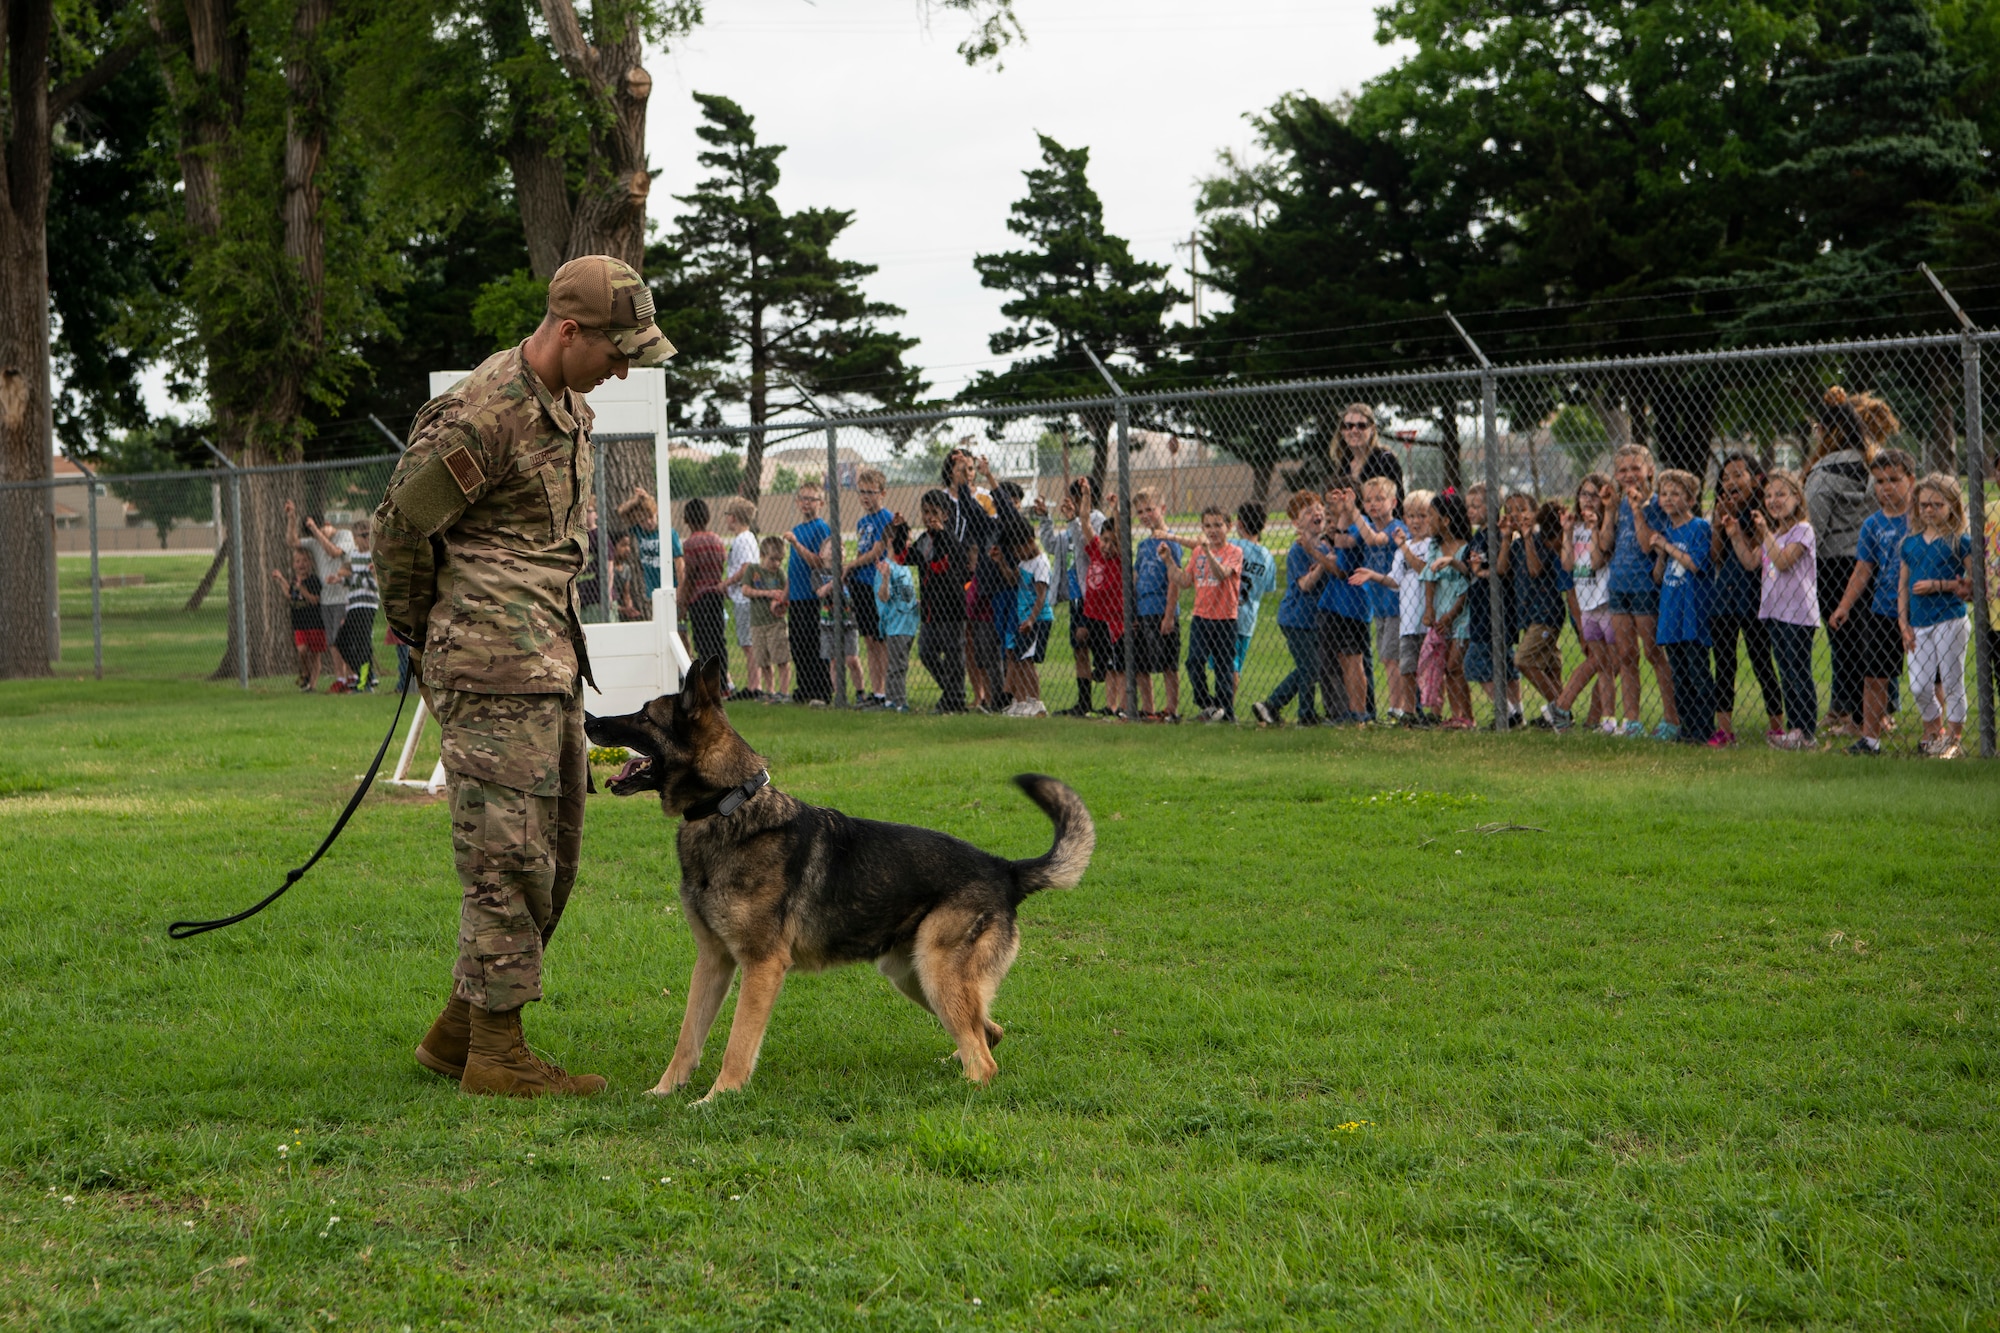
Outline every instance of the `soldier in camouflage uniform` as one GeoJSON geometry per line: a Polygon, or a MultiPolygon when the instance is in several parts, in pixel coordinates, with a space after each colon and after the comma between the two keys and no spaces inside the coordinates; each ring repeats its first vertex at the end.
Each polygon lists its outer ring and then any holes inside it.
{"type": "Polygon", "coordinates": [[[637,273],[620,261],[593,255],[566,263],[552,278],[545,321],[525,343],[489,358],[464,381],[422,408],[375,520],[375,566],[387,621],[421,658],[420,687],[443,732],[442,757],[450,782],[453,854],[463,891],[453,998],[415,1051],[424,1066],[459,1080],[464,1091],[530,1096],[553,1092],[589,1095],[605,1086],[597,1075],[572,1076],[532,1055],[521,1038],[521,1006],[541,997],[541,959],[576,879],[588,772],[581,686],[591,677],[573,583],[588,559],[584,516],[592,491],[591,413],[582,396],[631,365],[656,366],[675,353],[654,323],[652,297],[637,273]]]}

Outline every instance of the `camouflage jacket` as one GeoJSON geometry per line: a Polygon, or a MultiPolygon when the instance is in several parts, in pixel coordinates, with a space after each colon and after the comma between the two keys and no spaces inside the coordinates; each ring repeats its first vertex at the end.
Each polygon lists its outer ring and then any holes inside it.
{"type": "Polygon", "coordinates": [[[591,411],[578,396],[565,392],[561,403],[551,397],[519,347],[493,355],[453,389],[423,406],[374,520],[375,567],[386,620],[398,635],[422,652],[422,685],[493,694],[567,693],[590,674],[573,585],[587,558],[586,508],[592,486],[591,411]]]}

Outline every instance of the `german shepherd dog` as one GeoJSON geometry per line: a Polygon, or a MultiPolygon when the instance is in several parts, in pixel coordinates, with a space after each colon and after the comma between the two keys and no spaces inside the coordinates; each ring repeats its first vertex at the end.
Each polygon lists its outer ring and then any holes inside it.
{"type": "Polygon", "coordinates": [[[954,1038],[965,1077],[983,1085],[998,1071],[990,1050],[1004,1036],[988,1009],[1019,948],[1016,911],[1023,898],[1039,889],[1075,887],[1086,871],[1096,842],[1092,818],[1076,792],[1050,776],[1020,775],[1015,782],[1055,823],[1055,844],[1043,857],[1009,862],[939,831],[857,818],[802,802],[769,785],[767,764],[732,727],[723,709],[724,663],[712,658],[695,665],[680,694],[661,696],[631,715],[585,720],[593,744],[625,747],[637,756],[609,785],[617,796],[657,790],[664,814],[679,818],[680,897],[698,950],[682,1025],[670,1064],[651,1093],[664,1096],[688,1084],[737,968],[744,976],[719,1076],[707,1096],[742,1088],[752,1074],[775,1001],[787,972],[870,960],[903,994],[936,1016],[954,1038]]]}

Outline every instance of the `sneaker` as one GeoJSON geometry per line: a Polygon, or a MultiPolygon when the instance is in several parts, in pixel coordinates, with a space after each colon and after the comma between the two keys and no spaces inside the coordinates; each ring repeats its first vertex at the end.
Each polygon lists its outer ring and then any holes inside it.
{"type": "Polygon", "coordinates": [[[1525,716],[1522,709],[1509,707],[1509,729],[1517,729],[1525,725],[1525,716]]]}
{"type": "Polygon", "coordinates": [[[1918,748],[1919,754],[1925,757],[1935,757],[1942,749],[1945,743],[1943,736],[1934,738],[1924,738],[1919,741],[1918,748]]]}
{"type": "Polygon", "coordinates": [[[1736,743],[1733,734],[1726,731],[1713,732],[1705,743],[1707,747],[1720,749],[1730,747],[1736,743]]]}
{"type": "Polygon", "coordinates": [[[1037,698],[1026,701],[1026,711],[1023,716],[1036,717],[1049,717],[1049,712],[1043,700],[1037,698]]]}
{"type": "Polygon", "coordinates": [[[1844,750],[1846,754],[1859,757],[1873,757],[1881,755],[1881,748],[1879,742],[1863,736],[1858,738],[1844,750]]]}
{"type": "Polygon", "coordinates": [[[1258,725],[1264,727],[1273,727],[1279,725],[1279,720],[1273,709],[1265,701],[1255,701],[1251,707],[1252,715],[1258,725]]]}
{"type": "Polygon", "coordinates": [[[1600,734],[1614,737],[1620,734],[1619,725],[1615,719],[1606,717],[1600,722],[1597,729],[1600,734]]]}
{"type": "Polygon", "coordinates": [[[1391,709],[1385,714],[1384,725],[1395,727],[1408,725],[1408,715],[1403,710],[1391,709]]]}
{"type": "Polygon", "coordinates": [[[1562,709],[1552,704],[1546,704],[1541,710],[1540,721],[1553,731],[1569,731],[1573,725],[1573,713],[1569,710],[1562,709]]]}
{"type": "Polygon", "coordinates": [[[1462,717],[1452,717],[1444,721],[1441,725],[1443,729],[1462,730],[1472,729],[1474,725],[1473,719],[1462,717]]]}
{"type": "Polygon", "coordinates": [[[1778,738],[1788,734],[1782,726],[1772,725],[1767,728],[1766,736],[1767,742],[1774,742],[1778,738]]]}
{"type": "Polygon", "coordinates": [[[816,708],[823,709],[829,706],[827,701],[816,698],[812,698],[807,701],[808,708],[816,708]]]}
{"type": "Polygon", "coordinates": [[[1635,720],[1624,723],[1617,733],[1626,738],[1645,738],[1646,732],[1643,723],[1635,720]]]}
{"type": "Polygon", "coordinates": [[[1224,719],[1224,712],[1221,708],[1212,706],[1199,711],[1195,720],[1205,723],[1215,723],[1224,719]]]}
{"type": "Polygon", "coordinates": [[[1946,744],[1937,753],[1934,757],[1947,760],[1960,758],[1964,754],[1960,742],[1947,740],[1946,744]]]}
{"type": "Polygon", "coordinates": [[[1774,748],[1785,751],[1794,752],[1808,751],[1814,749],[1816,745],[1815,739],[1796,728],[1782,733],[1775,737],[1767,737],[1768,743],[1774,748]]]}
{"type": "Polygon", "coordinates": [[[336,678],[329,687],[328,694],[340,694],[352,692],[344,680],[336,678]]]}
{"type": "Polygon", "coordinates": [[[728,701],[746,702],[751,701],[759,701],[761,697],[758,692],[747,687],[742,687],[731,692],[727,697],[728,701]]]}
{"type": "Polygon", "coordinates": [[[1663,722],[1657,726],[1652,734],[1654,740],[1664,742],[1674,742],[1680,740],[1681,730],[1677,725],[1663,722]]]}

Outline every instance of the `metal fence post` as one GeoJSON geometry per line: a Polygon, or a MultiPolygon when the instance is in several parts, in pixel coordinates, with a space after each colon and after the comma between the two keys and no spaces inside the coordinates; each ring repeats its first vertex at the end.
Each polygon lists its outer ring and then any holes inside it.
{"type": "Polygon", "coordinates": [[[1981,349],[1976,335],[1969,329],[1962,334],[1962,358],[1965,388],[1966,467],[1969,528],[1974,544],[1974,556],[1968,561],[1979,717],[1979,754],[1986,759],[1996,756],[1996,722],[1993,705],[1994,669],[1985,560],[1985,451],[1983,421],[1981,349]]]}
{"type": "Polygon", "coordinates": [[[1964,412],[1968,524],[1975,552],[1967,567],[1971,594],[1972,630],[1979,718],[1979,754],[1987,759],[1995,756],[1995,718],[1992,704],[1993,672],[1985,564],[1985,450],[1983,434],[1982,370],[1978,329],[1926,263],[1917,266],[1960,322],[1960,346],[1964,385],[1964,412]]]}
{"type": "Polygon", "coordinates": [[[1480,378],[1484,460],[1484,480],[1487,490],[1485,533],[1488,595],[1490,612],[1490,645],[1492,680],[1495,702],[1494,730],[1503,732],[1509,729],[1511,706],[1507,686],[1509,659],[1507,652],[1506,617],[1507,596],[1498,571],[1497,542],[1505,540],[1498,532],[1498,520],[1501,510],[1502,486],[1497,438],[1497,389],[1493,364],[1450,311],[1445,316],[1473,353],[1481,368],[1480,378]]]}
{"type": "Polygon", "coordinates": [[[1118,472],[1118,549],[1121,566],[1124,676],[1125,683],[1124,712],[1137,718],[1136,571],[1132,523],[1129,438],[1130,412],[1126,392],[1093,351],[1086,345],[1082,348],[1115,395],[1116,453],[1118,472]]]}
{"type": "Polygon", "coordinates": [[[98,480],[93,470],[72,457],[71,462],[84,475],[86,483],[87,517],[90,548],[90,565],[94,678],[103,679],[102,586],[97,500],[98,480]]]}
{"type": "Polygon", "coordinates": [[[830,669],[833,674],[833,705],[838,708],[847,707],[844,643],[846,620],[844,602],[846,592],[843,564],[843,542],[840,513],[840,480],[837,451],[838,427],[829,421],[826,426],[827,454],[827,490],[833,582],[832,599],[832,637],[830,669]]]}
{"type": "Polygon", "coordinates": [[[231,576],[231,599],[233,604],[237,646],[239,685],[246,690],[250,689],[249,650],[247,627],[247,586],[244,569],[246,552],[243,530],[241,476],[235,464],[209,441],[205,439],[201,442],[229,473],[229,540],[231,576]]]}

